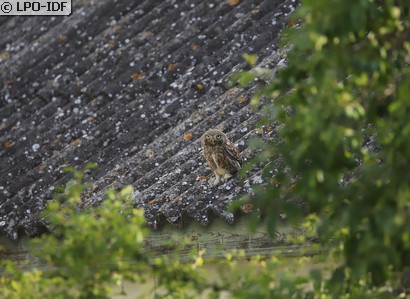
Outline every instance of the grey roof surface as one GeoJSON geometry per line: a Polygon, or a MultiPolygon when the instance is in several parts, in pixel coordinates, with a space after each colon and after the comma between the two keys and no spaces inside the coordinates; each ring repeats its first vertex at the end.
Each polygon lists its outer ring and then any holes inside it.
{"type": "Polygon", "coordinates": [[[212,188],[206,183],[212,176],[200,150],[199,138],[209,128],[220,128],[236,143],[246,159],[251,154],[246,145],[249,138],[256,134],[271,134],[270,130],[255,130],[254,125],[260,116],[258,111],[250,107],[249,100],[259,84],[255,82],[245,89],[227,85],[228,78],[235,72],[248,67],[241,54],[254,53],[259,55],[258,66],[274,68],[283,57],[278,49],[279,34],[286,24],[285,17],[298,6],[294,0],[240,1],[236,6],[224,1],[189,0],[185,1],[167,0],[73,1],[73,14],[68,17],[0,17],[0,88],[0,229],[14,239],[20,234],[36,235],[42,227],[38,215],[51,197],[54,186],[64,184],[71,176],[61,171],[62,166],[80,166],[90,161],[96,162],[101,166],[87,175],[87,180],[95,182],[84,200],[86,204],[98,204],[107,188],[119,188],[130,183],[135,189],[134,199],[137,207],[143,207],[148,225],[155,228],[168,221],[180,227],[192,219],[206,226],[214,215],[232,223],[235,217],[226,210],[227,205],[240,195],[249,191],[250,185],[261,180],[258,170],[251,171],[244,182],[236,179],[212,188]]]}

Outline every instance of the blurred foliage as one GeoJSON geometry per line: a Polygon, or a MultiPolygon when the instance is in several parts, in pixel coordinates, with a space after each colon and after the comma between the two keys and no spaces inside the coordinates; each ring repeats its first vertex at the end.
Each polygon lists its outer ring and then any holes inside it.
{"type": "MultiPolygon", "coordinates": [[[[50,202],[44,214],[50,225],[54,230],[54,234],[44,235],[32,241],[41,244],[41,250],[36,253],[43,261],[46,266],[46,270],[35,269],[30,271],[23,271],[10,261],[4,262],[6,274],[0,278],[0,298],[107,298],[112,286],[126,278],[132,281],[143,280],[146,269],[150,267],[142,250],[142,242],[147,232],[143,225],[143,218],[142,211],[133,209],[127,201],[133,189],[127,188],[116,194],[112,191],[107,192],[107,198],[102,205],[94,208],[90,206],[81,211],[78,207],[81,202],[81,196],[88,185],[81,183],[85,173],[71,168],[66,168],[65,171],[72,172],[74,178],[65,187],[61,188],[56,200],[50,202]]],[[[95,167],[90,164],[86,168],[95,167]]]]}
{"type": "Polygon", "coordinates": [[[168,241],[173,250],[170,254],[158,256],[147,250],[143,243],[149,232],[145,226],[142,211],[132,207],[132,199],[133,189],[129,185],[118,191],[108,190],[105,200],[97,208],[87,205],[80,210],[88,185],[83,183],[84,173],[90,166],[86,166],[83,170],[68,168],[64,170],[73,173],[73,179],[60,188],[55,200],[49,203],[43,215],[53,230],[53,234],[47,234],[32,240],[38,249],[34,254],[42,260],[41,267],[37,268],[30,264],[25,265],[7,259],[0,262],[0,298],[9,299],[21,299],[56,298],[73,299],[111,298],[114,294],[118,296],[127,294],[118,290],[125,281],[134,282],[133,288],[138,289],[138,298],[287,298],[291,292],[294,298],[303,298],[308,288],[308,294],[312,293],[309,280],[295,274],[302,263],[302,258],[292,265],[275,257],[263,258],[257,256],[248,261],[244,251],[228,252],[224,258],[204,259],[205,250],[193,248],[187,255],[186,248],[190,245],[187,239],[173,239],[168,241]]]}
{"type": "Polygon", "coordinates": [[[323,281],[322,291],[332,293],[336,296],[351,296],[353,290],[384,286],[388,287],[393,274],[405,271],[410,265],[410,123],[408,118],[410,111],[410,1],[344,0],[305,0],[292,16],[294,26],[283,33],[284,44],[287,48],[287,66],[278,71],[275,79],[264,87],[257,98],[264,112],[264,118],[260,125],[274,125],[278,128],[277,135],[271,143],[261,145],[262,141],[254,141],[256,150],[262,151],[252,163],[260,163],[265,166],[264,171],[265,184],[254,187],[256,204],[270,231],[274,231],[278,222],[277,211],[282,211],[288,215],[288,219],[299,224],[307,219],[305,223],[327,248],[331,239],[330,254],[341,263],[329,279],[323,281]]]}
{"type": "MultiPolygon", "coordinates": [[[[47,234],[32,240],[41,249],[33,253],[40,257],[44,266],[40,269],[24,270],[19,263],[8,260],[1,261],[0,297],[5,299],[28,298],[111,298],[115,286],[119,287],[124,280],[143,284],[149,279],[157,279],[160,285],[165,285],[163,294],[183,294],[192,288],[185,288],[185,284],[192,284],[196,289],[201,289],[199,284],[201,271],[193,272],[191,263],[195,264],[198,258],[194,252],[191,256],[192,260],[182,263],[175,259],[160,258],[152,260],[142,244],[148,232],[145,226],[142,210],[132,208],[133,203],[130,199],[133,192],[132,186],[126,186],[120,191],[108,190],[105,200],[97,207],[87,206],[81,210],[83,194],[89,186],[83,183],[84,173],[87,169],[94,168],[94,164],[88,164],[81,171],[70,167],[64,170],[72,173],[73,177],[65,186],[59,188],[54,201],[50,201],[43,215],[53,230],[53,234],[47,234]]],[[[144,294],[140,298],[146,298],[144,294]]]]}
{"type": "MultiPolygon", "coordinates": [[[[243,251],[226,252],[224,258],[204,258],[205,250],[195,248],[186,255],[186,245],[191,245],[188,240],[182,239],[169,240],[174,251],[170,254],[157,256],[148,251],[144,245],[144,241],[148,233],[144,223],[142,211],[132,207],[132,199],[133,190],[129,185],[118,191],[108,190],[105,200],[97,207],[86,205],[82,210],[78,207],[84,204],[83,194],[78,198],[78,189],[86,193],[88,185],[83,183],[84,170],[79,170],[67,167],[66,171],[72,172],[74,178],[56,195],[56,200],[50,202],[43,215],[53,230],[53,234],[47,234],[32,240],[38,249],[34,254],[42,259],[41,269],[28,264],[28,268],[18,262],[3,260],[0,264],[0,297],[5,299],[70,298],[111,298],[115,293],[118,297],[127,293],[118,291],[125,281],[134,282],[133,288],[138,289],[136,298],[327,298],[334,298],[333,289],[324,287],[329,283],[325,278],[331,273],[337,274],[340,268],[337,263],[330,263],[319,256],[315,259],[300,256],[291,260],[274,256],[255,256],[249,259],[243,251]],[[319,269],[311,268],[312,260],[319,269]]],[[[367,288],[365,282],[361,282],[360,286],[350,288],[351,298],[373,298],[379,293],[386,297],[382,288],[367,288]]],[[[317,218],[310,217],[310,223],[316,223],[317,218]]],[[[337,288],[344,286],[336,284],[337,288]]]]}

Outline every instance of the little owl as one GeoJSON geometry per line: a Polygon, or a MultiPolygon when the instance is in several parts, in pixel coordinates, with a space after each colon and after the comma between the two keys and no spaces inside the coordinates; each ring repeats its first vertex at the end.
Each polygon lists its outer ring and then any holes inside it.
{"type": "Polygon", "coordinates": [[[205,159],[212,170],[216,177],[213,183],[214,186],[220,183],[222,178],[222,181],[226,181],[234,174],[240,170],[242,162],[243,162],[239,152],[235,145],[230,141],[224,133],[218,130],[209,130],[204,133],[201,139],[201,143],[203,150],[205,159]]]}

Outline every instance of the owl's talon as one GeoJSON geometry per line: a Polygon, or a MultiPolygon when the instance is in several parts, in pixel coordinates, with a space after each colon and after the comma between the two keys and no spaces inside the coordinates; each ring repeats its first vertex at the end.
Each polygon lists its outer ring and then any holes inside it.
{"type": "Polygon", "coordinates": [[[215,186],[219,184],[221,180],[221,176],[216,176],[214,182],[213,181],[212,186],[215,186]]]}
{"type": "Polygon", "coordinates": [[[227,182],[232,176],[232,174],[225,174],[222,179],[224,181],[222,182],[227,182]]]}

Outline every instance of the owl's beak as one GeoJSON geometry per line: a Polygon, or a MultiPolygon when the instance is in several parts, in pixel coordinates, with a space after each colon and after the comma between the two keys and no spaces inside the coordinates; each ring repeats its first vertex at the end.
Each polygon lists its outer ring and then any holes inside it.
{"type": "Polygon", "coordinates": [[[212,145],[216,144],[215,143],[215,137],[214,137],[210,140],[212,145]]]}

